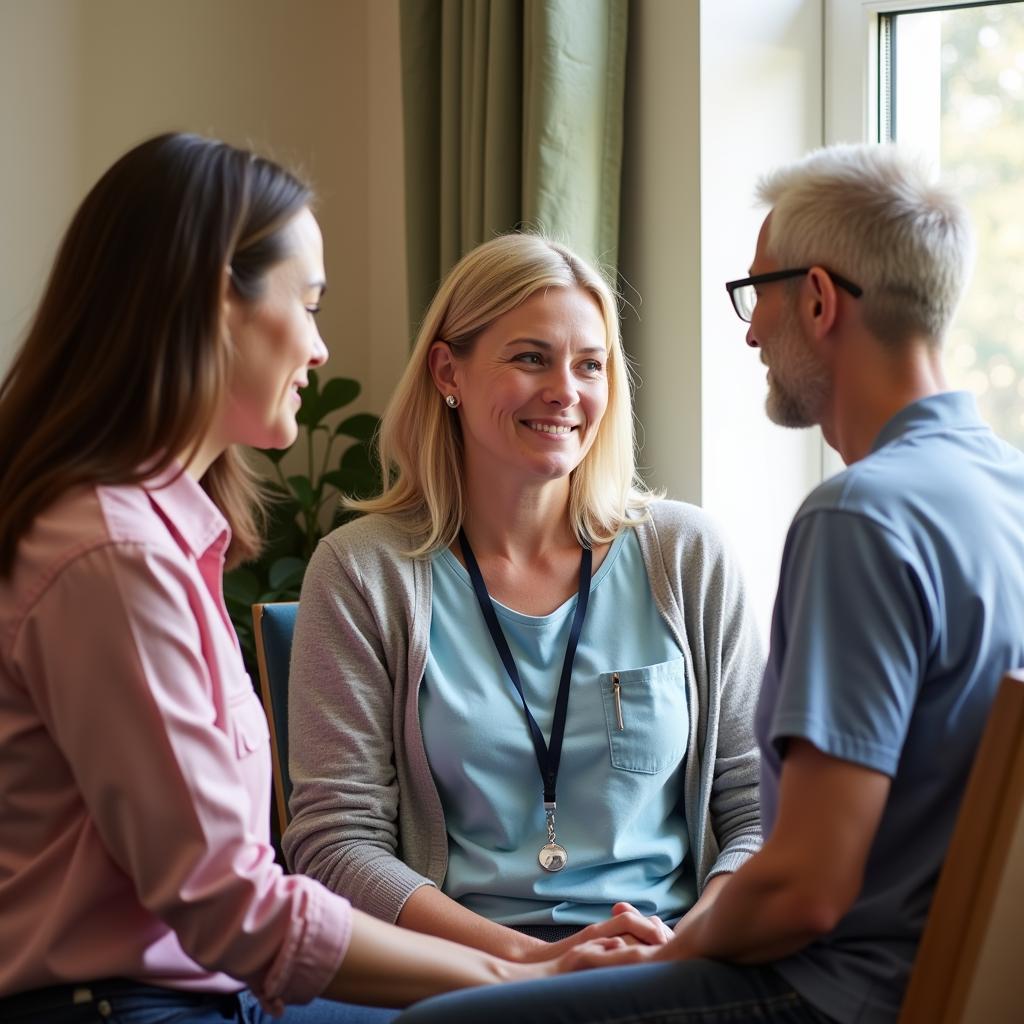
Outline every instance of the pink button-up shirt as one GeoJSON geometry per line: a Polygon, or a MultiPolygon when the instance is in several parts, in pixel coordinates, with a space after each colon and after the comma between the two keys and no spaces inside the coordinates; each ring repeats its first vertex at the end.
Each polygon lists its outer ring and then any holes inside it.
{"type": "Polygon", "coordinates": [[[218,510],[191,477],[169,473],[149,486],[85,487],[68,494],[39,516],[20,544],[12,576],[0,580],[0,996],[48,985],[118,976],[179,989],[230,992],[249,985],[269,1008],[310,999],[322,991],[345,955],[352,923],[349,903],[305,876],[284,876],[269,844],[270,761],[267,723],[245,670],[222,597],[221,576],[229,531],[218,510]]]}

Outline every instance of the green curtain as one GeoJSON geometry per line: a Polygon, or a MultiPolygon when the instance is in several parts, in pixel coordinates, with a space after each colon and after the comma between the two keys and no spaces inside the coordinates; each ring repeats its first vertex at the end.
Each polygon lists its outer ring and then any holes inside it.
{"type": "Polygon", "coordinates": [[[407,248],[410,314],[415,328],[442,277],[467,250],[498,233],[522,227],[541,231],[563,241],[603,267],[614,278],[617,255],[628,0],[400,0],[404,120],[407,248]]]}

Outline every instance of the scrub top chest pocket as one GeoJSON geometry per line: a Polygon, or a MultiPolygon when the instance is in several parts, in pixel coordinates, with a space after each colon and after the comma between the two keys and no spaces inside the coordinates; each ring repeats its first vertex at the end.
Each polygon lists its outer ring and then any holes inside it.
{"type": "Polygon", "coordinates": [[[603,673],[599,678],[609,740],[611,764],[615,769],[652,774],[675,768],[686,752],[689,728],[685,660],[680,658],[656,665],[603,673]]]}

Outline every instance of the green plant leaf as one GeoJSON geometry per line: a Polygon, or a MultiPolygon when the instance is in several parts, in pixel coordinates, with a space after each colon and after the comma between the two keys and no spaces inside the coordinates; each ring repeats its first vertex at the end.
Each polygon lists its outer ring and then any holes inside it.
{"type": "Polygon", "coordinates": [[[251,604],[242,604],[235,601],[227,601],[228,612],[236,631],[240,637],[243,632],[251,629],[252,615],[251,604]]]}
{"type": "Polygon", "coordinates": [[[286,556],[275,561],[269,568],[268,580],[271,588],[275,590],[291,590],[300,586],[305,572],[306,564],[304,560],[295,556],[286,556]]]}
{"type": "Polygon", "coordinates": [[[286,453],[288,449],[257,449],[257,451],[271,462],[275,464],[279,463],[286,453]]]}
{"type": "Polygon", "coordinates": [[[343,473],[356,475],[361,477],[369,473],[376,477],[376,468],[372,460],[369,446],[364,443],[357,443],[350,446],[344,453],[341,460],[340,467],[343,473]]]}
{"type": "Polygon", "coordinates": [[[239,567],[226,574],[224,578],[224,590],[225,598],[244,604],[251,604],[255,602],[262,588],[261,581],[255,572],[245,567],[239,567]]]}
{"type": "Polygon", "coordinates": [[[379,426],[379,417],[369,413],[359,413],[345,419],[337,427],[335,433],[340,436],[347,436],[357,440],[367,442],[371,440],[379,426]]]}
{"type": "Polygon", "coordinates": [[[320,399],[319,410],[320,414],[318,421],[328,414],[349,404],[359,395],[361,388],[357,381],[347,378],[332,378],[324,386],[320,399]]]}
{"type": "Polygon", "coordinates": [[[319,398],[304,392],[302,399],[302,403],[296,415],[296,422],[301,426],[312,428],[316,426],[322,418],[319,409],[319,398]]]}
{"type": "Polygon", "coordinates": [[[318,495],[308,477],[301,475],[294,475],[287,478],[290,486],[302,509],[307,509],[315,506],[318,501],[318,495]]]}
{"type": "Polygon", "coordinates": [[[343,492],[354,498],[365,498],[379,493],[381,484],[378,463],[369,446],[364,443],[357,443],[348,448],[342,457],[339,471],[344,480],[343,492]]]}
{"type": "Polygon", "coordinates": [[[302,404],[296,416],[297,423],[301,426],[313,427],[319,422],[323,415],[320,410],[321,398],[319,390],[319,378],[315,370],[310,369],[308,375],[308,385],[301,393],[302,404]]]}
{"type": "Polygon", "coordinates": [[[225,602],[240,643],[248,672],[256,678],[256,661],[250,606],[255,603],[298,599],[304,568],[322,533],[322,524],[328,516],[334,524],[354,518],[356,514],[331,499],[334,509],[319,509],[325,487],[362,497],[377,493],[380,485],[376,466],[372,460],[370,443],[378,427],[378,418],[365,412],[346,417],[337,428],[325,422],[325,417],[355,400],[360,393],[360,383],[344,377],[323,381],[315,370],[308,371],[309,386],[302,391],[303,402],[296,418],[300,427],[300,451],[305,452],[316,432],[328,435],[317,442],[330,444],[337,435],[353,440],[344,453],[323,476],[299,474],[288,477],[287,488],[279,479],[285,450],[260,450],[274,469],[267,483],[268,496],[266,541],[262,553],[252,561],[224,576],[225,602]]]}
{"type": "Polygon", "coordinates": [[[259,565],[265,575],[267,566],[279,558],[303,550],[304,534],[296,519],[302,507],[289,493],[287,501],[272,501],[267,510],[267,520],[266,541],[262,552],[258,560],[250,565],[259,565]]]}
{"type": "Polygon", "coordinates": [[[328,484],[337,490],[344,492],[349,483],[347,474],[341,470],[332,470],[324,473],[321,478],[322,483],[328,484]]]}

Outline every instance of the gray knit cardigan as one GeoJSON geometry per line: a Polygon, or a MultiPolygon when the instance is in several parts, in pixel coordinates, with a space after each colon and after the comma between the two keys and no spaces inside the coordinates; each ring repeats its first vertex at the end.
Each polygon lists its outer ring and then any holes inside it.
{"type": "MultiPolygon", "coordinates": [[[[301,595],[290,672],[289,731],[292,818],[282,842],[291,869],[312,876],[368,913],[393,922],[412,891],[425,884],[441,884],[447,868],[447,835],[443,811],[425,753],[418,712],[418,692],[426,664],[432,603],[432,572],[429,558],[407,558],[408,538],[388,516],[370,515],[340,527],[321,542],[308,567],[301,595]]],[[[758,761],[752,722],[764,657],[736,565],[707,516],[695,506],[659,500],[636,530],[656,604],[685,659],[691,736],[684,772],[684,809],[699,889],[716,873],[736,870],[759,846],[758,761]]]]}

